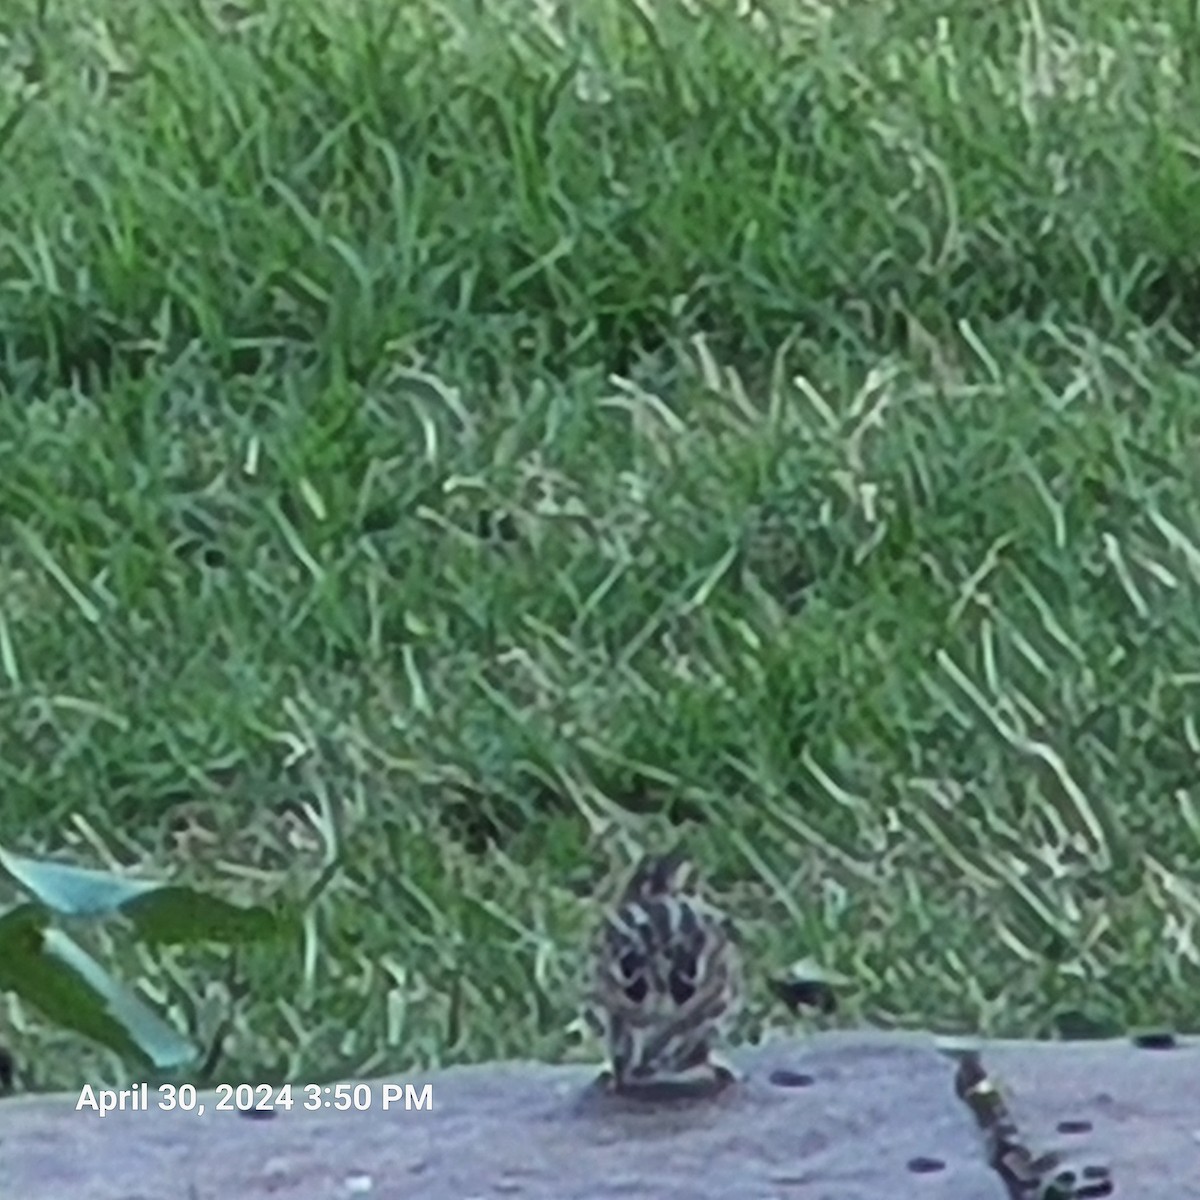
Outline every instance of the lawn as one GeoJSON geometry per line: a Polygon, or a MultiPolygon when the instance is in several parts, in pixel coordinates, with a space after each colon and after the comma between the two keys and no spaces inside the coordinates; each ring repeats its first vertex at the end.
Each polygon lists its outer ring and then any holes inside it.
{"type": "MultiPolygon", "coordinates": [[[[838,1022],[1033,1036],[1196,1024],[1200,905],[1200,31],[1189,3],[986,4],[583,0],[258,0],[97,6],[78,0],[11,0],[0,19],[0,844],[89,866],[117,863],[293,913],[297,935],[255,948],[149,951],[110,931],[88,944],[208,1050],[192,1079],[297,1082],[500,1057],[599,1058],[572,1023],[594,905],[641,849],[684,844],[741,929],[753,983],[742,1038],[796,1022],[771,999],[766,976],[808,956],[840,980],[838,1022]]],[[[117,1079],[132,1069],[0,996],[0,1031],[29,1090],[117,1079]]]]}

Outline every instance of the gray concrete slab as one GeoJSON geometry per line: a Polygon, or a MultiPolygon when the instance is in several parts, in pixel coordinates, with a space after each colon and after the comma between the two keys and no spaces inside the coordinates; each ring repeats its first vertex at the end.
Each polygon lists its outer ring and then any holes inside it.
{"type": "Polygon", "coordinates": [[[91,1200],[224,1200],[270,1196],[295,1200],[361,1195],[455,1200],[502,1195],[534,1200],[598,1200],[610,1196],[689,1200],[768,1200],[802,1196],[809,1200],[1004,1200],[1004,1191],[982,1162],[973,1121],[952,1093],[953,1066],[926,1036],[837,1034],[745,1050],[732,1059],[745,1078],[715,1097],[671,1102],[624,1101],[594,1089],[595,1068],[513,1064],[455,1068],[401,1081],[430,1089],[433,1110],[382,1109],[383,1080],[371,1081],[372,1101],[364,1111],[292,1110],[264,1120],[215,1111],[215,1095],[204,1093],[205,1114],[127,1110],[102,1117],[74,1110],[76,1096],[41,1096],[0,1101],[0,1177],[5,1195],[31,1200],[87,1197],[91,1200]]]}
{"type": "MultiPolygon", "coordinates": [[[[730,1057],[744,1079],[714,1097],[677,1101],[625,1101],[595,1089],[595,1068],[513,1063],[454,1068],[399,1080],[370,1080],[370,1101],[362,1111],[304,1110],[302,1092],[293,1110],[258,1119],[215,1110],[216,1095],[204,1092],[205,1113],[127,1111],[102,1117],[75,1108],[77,1096],[37,1096],[0,1100],[0,1192],[27,1200],[211,1200],[372,1196],[442,1200],[508,1196],[529,1200],[599,1200],[611,1196],[698,1200],[1008,1200],[1004,1183],[987,1165],[974,1117],[954,1093],[955,1066],[932,1037],[916,1034],[837,1032],[743,1049],[730,1057]],[[429,1088],[430,1108],[383,1107],[383,1087],[390,1082],[429,1088]]],[[[1042,1043],[980,1042],[982,1060],[1029,1144],[1038,1153],[1054,1148],[1077,1164],[1100,1163],[1110,1168],[1116,1196],[1167,1195],[1200,1200],[1200,1047],[1189,1042],[1172,1051],[1135,1050],[1128,1042],[1042,1043]]]]}

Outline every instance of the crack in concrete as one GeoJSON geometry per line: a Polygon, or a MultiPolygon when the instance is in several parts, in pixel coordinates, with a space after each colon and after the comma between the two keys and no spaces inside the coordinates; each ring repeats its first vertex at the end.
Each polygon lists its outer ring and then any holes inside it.
{"type": "Polygon", "coordinates": [[[988,1165],[999,1175],[1012,1200],[1098,1200],[1113,1194],[1114,1187],[1109,1168],[1090,1163],[1077,1170],[1066,1164],[1064,1155],[1055,1149],[1036,1154],[1027,1137],[1021,1133],[999,1089],[988,1074],[977,1050],[945,1051],[958,1062],[955,1078],[955,1093],[966,1104],[983,1136],[988,1165]]]}

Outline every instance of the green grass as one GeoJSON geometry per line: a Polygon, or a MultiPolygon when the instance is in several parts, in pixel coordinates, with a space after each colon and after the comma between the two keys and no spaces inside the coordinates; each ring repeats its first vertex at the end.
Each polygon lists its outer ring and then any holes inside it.
{"type": "MultiPolygon", "coordinates": [[[[1195,796],[1200,580],[1200,148],[1196,18],[1185,3],[989,6],[945,20],[936,4],[764,4],[754,22],[725,4],[599,0],[561,5],[305,0],[126,5],[102,18],[78,0],[24,0],[0,22],[0,843],[91,864],[136,863],[235,898],[274,899],[305,913],[303,939],[268,951],[149,958],[115,940],[102,948],[205,1043],[223,1037],[211,1074],[231,1080],[310,1079],[501,1056],[596,1057],[569,1028],[593,891],[638,848],[684,841],[738,921],[760,973],[810,954],[846,978],[840,1020],[1045,1036],[1076,1010],[1109,1027],[1193,1023],[1200,966],[1200,807],[1195,796]]],[[[74,1086],[120,1073],[114,1062],[10,1006],[0,1008],[27,1087],[74,1086]]],[[[744,1036],[784,1022],[758,975],[744,1036]]]]}

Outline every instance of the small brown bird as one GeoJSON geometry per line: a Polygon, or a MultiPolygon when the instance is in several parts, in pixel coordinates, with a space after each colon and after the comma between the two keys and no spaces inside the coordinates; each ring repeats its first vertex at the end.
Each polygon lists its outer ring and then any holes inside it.
{"type": "Polygon", "coordinates": [[[735,1077],[729,1068],[711,1060],[713,1045],[743,1001],[740,960],[728,917],[686,890],[692,867],[676,852],[664,856],[647,857],[638,865],[615,910],[605,917],[595,937],[590,985],[586,999],[586,1018],[594,1030],[605,1039],[612,1066],[610,1082],[620,1092],[650,1085],[701,1082],[727,1083],[735,1077]]]}

